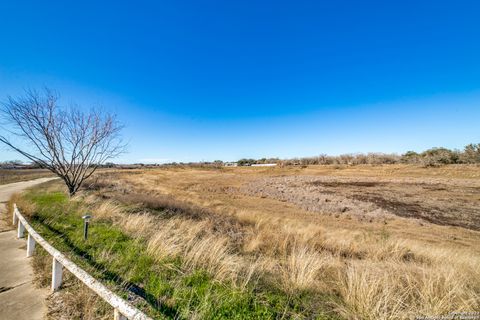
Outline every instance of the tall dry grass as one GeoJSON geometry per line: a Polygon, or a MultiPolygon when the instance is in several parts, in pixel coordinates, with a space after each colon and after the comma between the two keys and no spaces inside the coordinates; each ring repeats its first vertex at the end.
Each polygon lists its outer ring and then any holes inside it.
{"type": "Polygon", "coordinates": [[[191,270],[198,268],[204,269],[217,279],[221,281],[229,280],[236,284],[239,276],[243,273],[246,266],[243,260],[233,253],[228,238],[216,236],[211,234],[211,226],[209,221],[196,221],[176,218],[156,224],[155,232],[148,242],[148,251],[159,259],[167,257],[175,257],[179,256],[183,258],[184,267],[191,270]]]}
{"type": "MultiPolygon", "coordinates": [[[[88,206],[93,215],[94,219],[107,219],[111,221],[129,235],[147,241],[147,251],[160,261],[166,258],[181,257],[184,269],[189,270],[201,268],[220,281],[230,281],[242,287],[246,285],[245,279],[250,279],[254,271],[251,264],[245,263],[238,255],[233,252],[233,247],[229,238],[218,236],[222,231],[216,230],[220,225],[228,225],[221,219],[215,220],[209,212],[197,211],[191,206],[185,203],[176,206],[174,200],[163,197],[159,199],[144,197],[134,199],[143,203],[149,198],[147,207],[156,209],[165,208],[168,214],[158,215],[146,212],[143,208],[139,213],[128,213],[116,200],[106,200],[91,194],[83,197],[84,201],[88,206]],[[246,275],[246,277],[239,278],[239,275],[246,275]]],[[[125,199],[123,195],[121,199],[125,199]]]]}
{"type": "Polygon", "coordinates": [[[338,288],[345,303],[338,307],[345,316],[363,319],[400,319],[413,318],[420,315],[443,315],[455,311],[478,311],[480,307],[478,289],[474,283],[478,281],[467,276],[453,266],[439,265],[429,267],[417,264],[409,264],[394,262],[387,262],[373,263],[369,261],[357,261],[349,263],[342,275],[340,284],[338,288]]]}
{"type": "MultiPolygon", "coordinates": [[[[8,218],[12,217],[13,213],[14,204],[18,205],[17,206],[22,208],[22,213],[23,215],[28,217],[32,215],[35,211],[36,207],[34,203],[31,202],[26,200],[19,194],[13,194],[7,203],[7,209],[8,213],[7,218],[8,218]]],[[[8,221],[11,223],[11,220],[8,221]]]]}
{"type": "Polygon", "coordinates": [[[294,246],[289,254],[283,262],[281,266],[281,270],[282,278],[285,290],[289,291],[301,289],[313,289],[319,286],[320,277],[324,279],[328,278],[327,272],[333,264],[334,257],[330,254],[325,252],[321,253],[311,248],[304,246],[294,246]]]}

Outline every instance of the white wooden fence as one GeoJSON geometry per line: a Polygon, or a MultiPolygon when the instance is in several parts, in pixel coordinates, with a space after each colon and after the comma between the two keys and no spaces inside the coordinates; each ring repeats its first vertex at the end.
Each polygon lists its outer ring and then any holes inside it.
{"type": "Polygon", "coordinates": [[[17,238],[24,238],[25,230],[28,232],[27,245],[27,257],[32,256],[34,249],[36,243],[40,244],[53,258],[52,267],[52,275],[51,290],[55,291],[59,289],[62,283],[63,266],[114,308],[114,320],[123,320],[127,319],[134,320],[153,320],[114,293],[70,260],[59,251],[52,246],[35,231],[21,214],[14,203],[13,222],[14,225],[18,223],[17,238]]]}

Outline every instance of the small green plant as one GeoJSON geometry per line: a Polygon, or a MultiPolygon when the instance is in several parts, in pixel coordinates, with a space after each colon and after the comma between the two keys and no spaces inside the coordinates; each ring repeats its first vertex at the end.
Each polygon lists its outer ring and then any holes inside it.
{"type": "Polygon", "coordinates": [[[391,234],[390,233],[386,228],[387,227],[383,226],[380,232],[380,236],[381,240],[385,242],[386,241],[390,238],[391,234]]]}

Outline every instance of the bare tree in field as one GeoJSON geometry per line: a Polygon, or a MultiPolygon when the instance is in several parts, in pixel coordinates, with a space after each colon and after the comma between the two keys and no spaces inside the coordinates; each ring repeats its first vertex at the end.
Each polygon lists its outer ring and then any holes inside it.
{"type": "Polygon", "coordinates": [[[108,160],[118,156],[126,150],[119,134],[122,128],[113,115],[93,110],[87,113],[74,108],[65,109],[58,105],[58,95],[47,88],[43,94],[33,91],[26,91],[24,96],[17,98],[8,97],[2,108],[3,118],[6,124],[5,131],[18,138],[20,141],[9,139],[4,135],[0,135],[0,141],[6,145],[37,164],[53,172],[63,180],[68,188],[70,195],[74,195],[86,180],[96,171],[99,166],[108,160]]]}

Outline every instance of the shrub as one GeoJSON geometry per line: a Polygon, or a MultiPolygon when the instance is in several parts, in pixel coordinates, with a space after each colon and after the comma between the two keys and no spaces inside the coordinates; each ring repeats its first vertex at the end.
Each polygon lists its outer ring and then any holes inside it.
{"type": "Polygon", "coordinates": [[[458,151],[454,151],[444,148],[433,148],[425,151],[421,154],[422,158],[422,163],[426,166],[434,166],[450,164],[454,164],[459,162],[459,155],[458,151]]]}
{"type": "Polygon", "coordinates": [[[480,143],[476,144],[470,144],[466,146],[465,145],[464,151],[460,158],[463,163],[480,163],[480,143]]]}

